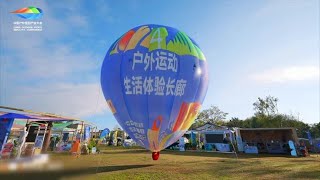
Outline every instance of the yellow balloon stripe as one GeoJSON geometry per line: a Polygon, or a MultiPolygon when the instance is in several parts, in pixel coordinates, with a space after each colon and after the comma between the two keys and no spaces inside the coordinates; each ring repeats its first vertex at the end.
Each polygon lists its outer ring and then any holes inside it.
{"type": "Polygon", "coordinates": [[[137,32],[135,32],[135,33],[130,40],[127,46],[125,51],[129,50],[134,49],[139,41],[149,32],[150,32],[150,28],[149,30],[148,26],[143,26],[139,28],[137,32]]]}

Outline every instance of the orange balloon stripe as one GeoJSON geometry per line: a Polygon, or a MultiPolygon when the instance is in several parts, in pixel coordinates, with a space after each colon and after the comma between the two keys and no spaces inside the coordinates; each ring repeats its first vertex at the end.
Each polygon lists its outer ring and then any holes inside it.
{"type": "Polygon", "coordinates": [[[174,132],[178,130],[182,124],[187,114],[189,107],[187,103],[183,102],[180,109],[178,117],[176,120],[174,127],[172,131],[174,132]]]}
{"type": "Polygon", "coordinates": [[[191,103],[190,106],[189,111],[187,117],[183,123],[183,124],[180,130],[187,130],[192,124],[197,115],[201,105],[199,104],[201,103],[191,103]]]}

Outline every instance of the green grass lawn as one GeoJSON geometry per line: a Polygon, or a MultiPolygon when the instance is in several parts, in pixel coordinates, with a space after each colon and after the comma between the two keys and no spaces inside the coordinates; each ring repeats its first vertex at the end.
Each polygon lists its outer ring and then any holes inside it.
{"type": "Polygon", "coordinates": [[[61,161],[66,162],[64,171],[57,173],[47,173],[39,176],[51,177],[67,179],[320,179],[320,155],[314,155],[304,158],[295,158],[288,156],[254,155],[239,155],[237,160],[234,154],[226,154],[199,152],[162,151],[159,161],[153,161],[151,158],[151,153],[145,150],[141,149],[105,148],[98,155],[82,155],[76,158],[68,154],[52,154],[51,159],[55,161],[61,161]],[[81,169],[73,169],[74,165],[81,169]]]}

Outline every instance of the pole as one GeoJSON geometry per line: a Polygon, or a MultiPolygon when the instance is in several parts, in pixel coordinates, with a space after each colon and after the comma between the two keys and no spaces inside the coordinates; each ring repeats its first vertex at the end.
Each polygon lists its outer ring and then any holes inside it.
{"type": "Polygon", "coordinates": [[[84,133],[84,121],[82,121],[81,134],[80,143],[82,139],[83,138],[85,137],[83,137],[84,133]]]}
{"type": "Polygon", "coordinates": [[[47,152],[47,148],[48,148],[50,144],[51,130],[52,132],[53,123],[51,122],[49,122],[47,128],[47,133],[46,131],[44,141],[42,149],[42,153],[46,153],[47,152]]]}

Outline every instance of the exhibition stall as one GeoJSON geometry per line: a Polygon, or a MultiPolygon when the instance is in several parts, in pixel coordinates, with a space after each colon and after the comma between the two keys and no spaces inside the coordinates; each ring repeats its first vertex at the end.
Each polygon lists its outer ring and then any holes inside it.
{"type": "MultiPolygon", "coordinates": [[[[37,113],[29,111],[19,109],[0,106],[0,154],[1,158],[19,157],[23,156],[25,157],[29,156],[33,156],[47,151],[48,148],[51,141],[52,135],[56,134],[59,125],[60,127],[71,124],[74,122],[78,122],[78,124],[82,124],[82,129],[77,132],[82,140],[90,138],[90,130],[87,129],[93,125],[82,120],[66,117],[56,115],[47,113],[37,113]],[[26,121],[24,127],[20,122],[19,128],[13,128],[14,120],[22,121],[26,121]],[[15,131],[10,131],[13,129],[15,131]]],[[[60,135],[64,133],[65,128],[62,128],[60,135]]]]}
{"type": "Polygon", "coordinates": [[[260,153],[283,154],[290,154],[291,150],[296,147],[291,147],[289,142],[292,141],[294,145],[299,143],[296,131],[294,128],[236,128],[236,137],[238,149],[240,152],[251,153],[260,153]]]}

